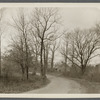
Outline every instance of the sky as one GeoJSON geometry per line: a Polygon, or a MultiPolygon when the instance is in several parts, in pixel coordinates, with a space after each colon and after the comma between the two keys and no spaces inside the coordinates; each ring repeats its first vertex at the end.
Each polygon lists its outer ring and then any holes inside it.
{"type": "MultiPolygon", "coordinates": [[[[100,8],[98,7],[62,7],[60,8],[59,9],[59,13],[62,18],[61,19],[61,27],[63,27],[68,30],[71,30],[75,28],[80,28],[84,29],[93,27],[97,22],[100,22],[100,8]]],[[[13,30],[9,27],[7,27],[5,31],[3,36],[2,37],[2,52],[6,50],[7,47],[10,42],[9,41],[9,37],[13,36],[14,35],[14,31],[11,31],[13,30]]],[[[8,22],[6,23],[10,22],[11,18],[11,16],[16,14],[16,8],[9,8],[5,11],[6,13],[5,22],[8,22]]],[[[95,63],[99,63],[100,58],[98,57],[97,59],[96,57],[92,63],[94,64],[95,63]]],[[[61,59],[60,54],[57,53],[55,54],[60,56],[55,58],[56,60],[54,61],[59,61],[61,59]]]]}
{"type": "MultiPolygon", "coordinates": [[[[74,7],[76,8],[72,7],[67,7],[69,8],[65,8],[61,9],[61,13],[64,26],[66,29],[71,30],[75,28],[87,29],[93,27],[94,27],[95,24],[99,22],[100,22],[100,9],[95,7],[74,7]]],[[[91,59],[91,64],[95,65],[96,64],[100,63],[100,57],[95,57],[92,61],[91,59]]],[[[57,61],[61,60],[59,59],[61,58],[57,58],[57,61]]]]}
{"type": "Polygon", "coordinates": [[[100,21],[100,10],[98,8],[86,7],[70,7],[66,8],[63,8],[61,11],[61,13],[64,25],[69,28],[73,28],[77,27],[84,28],[89,28],[93,26],[94,26],[95,23],[99,21],[100,21]]]}

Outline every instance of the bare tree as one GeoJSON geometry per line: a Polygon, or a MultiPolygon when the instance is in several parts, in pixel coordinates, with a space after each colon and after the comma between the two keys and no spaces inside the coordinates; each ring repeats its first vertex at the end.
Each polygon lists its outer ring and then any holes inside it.
{"type": "Polygon", "coordinates": [[[71,36],[70,42],[70,46],[69,48],[71,52],[70,51],[68,55],[64,55],[68,58],[69,61],[73,62],[74,65],[81,69],[82,73],[83,75],[85,71],[85,70],[91,59],[97,56],[98,56],[98,54],[94,55],[95,51],[99,49],[100,49],[99,43],[100,41],[100,37],[98,37],[95,31],[87,30],[80,30],[78,29],[71,33],[70,38],[71,36]],[[73,59],[73,60],[71,59],[72,57],[73,59]],[[73,52],[74,49],[74,54],[73,52]]]}
{"type": "Polygon", "coordinates": [[[35,12],[34,10],[33,14],[32,18],[33,16],[31,23],[32,21],[32,25],[35,33],[38,34],[38,37],[40,41],[40,57],[41,69],[41,73],[42,79],[45,79],[46,77],[46,73],[45,75],[46,71],[46,67],[45,69],[46,66],[44,65],[45,63],[43,65],[43,57],[45,58],[43,54],[46,54],[44,53],[45,51],[45,42],[48,40],[52,40],[57,30],[55,28],[55,24],[56,26],[59,18],[58,17],[57,10],[58,12],[58,10],[54,8],[35,8],[35,12]]]}
{"type": "Polygon", "coordinates": [[[45,43],[44,52],[44,64],[47,70],[48,66],[48,61],[49,57],[50,45],[50,41],[47,40],[45,43]]]}
{"type": "Polygon", "coordinates": [[[12,63],[12,61],[16,63],[18,65],[20,65],[22,72],[22,78],[24,81],[25,75],[25,68],[24,64],[25,60],[25,53],[23,44],[22,37],[16,39],[12,39],[12,42],[10,46],[11,48],[10,52],[8,51],[10,55],[9,57],[9,61],[11,61],[12,63]]]}
{"type": "Polygon", "coordinates": [[[5,30],[1,30],[3,29],[2,25],[3,27],[3,22],[2,21],[4,14],[3,14],[5,9],[3,8],[1,8],[0,11],[0,78],[1,76],[1,38],[4,31],[5,30]]]}
{"type": "Polygon", "coordinates": [[[18,13],[16,18],[12,17],[13,21],[13,25],[12,26],[16,29],[20,39],[20,43],[22,52],[21,55],[22,53],[22,60],[24,59],[26,61],[22,61],[23,62],[25,63],[26,74],[27,80],[28,78],[29,63],[29,59],[28,61],[29,55],[29,48],[28,41],[29,43],[28,35],[29,29],[30,31],[29,24],[29,20],[28,22],[27,17],[24,12],[24,9],[19,9],[18,13]],[[24,52],[26,53],[23,53],[24,52]]]}
{"type": "MultiPolygon", "coordinates": [[[[68,58],[67,59],[66,54],[68,57],[69,50],[69,39],[70,41],[69,37],[70,33],[66,33],[68,34],[64,34],[62,40],[63,38],[63,45],[61,47],[60,52],[64,59],[64,63],[65,69],[64,71],[66,72],[66,68],[68,64],[68,58]]],[[[73,63],[73,60],[72,61],[73,63]]]]}
{"type": "Polygon", "coordinates": [[[51,70],[53,70],[54,64],[55,54],[56,50],[60,47],[59,46],[60,43],[57,44],[57,41],[53,41],[53,42],[50,47],[51,53],[51,70]]]}
{"type": "Polygon", "coordinates": [[[32,28],[30,31],[31,35],[30,33],[31,37],[31,48],[32,54],[33,54],[35,58],[35,62],[34,71],[33,72],[35,76],[37,68],[38,66],[39,68],[39,59],[38,61],[40,54],[40,42],[38,38],[38,35],[34,33],[34,30],[32,28]]]}

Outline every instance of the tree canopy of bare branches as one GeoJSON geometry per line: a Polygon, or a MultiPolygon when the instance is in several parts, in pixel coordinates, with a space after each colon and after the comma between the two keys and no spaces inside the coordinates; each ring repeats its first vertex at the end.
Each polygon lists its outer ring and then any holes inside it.
{"type": "Polygon", "coordinates": [[[28,61],[29,57],[29,54],[30,50],[29,49],[29,44],[28,46],[29,42],[28,34],[30,29],[29,26],[29,21],[27,19],[27,15],[25,13],[23,8],[19,9],[18,8],[18,13],[16,17],[12,17],[13,21],[12,27],[13,26],[14,27],[18,34],[19,39],[17,40],[20,40],[16,42],[16,39],[13,39],[14,46],[15,44],[16,46],[19,51],[21,56],[20,55],[21,59],[20,58],[21,62],[20,64],[21,64],[23,75],[25,72],[24,71],[26,68],[26,76],[28,80],[28,76],[29,64],[29,59],[28,61]]]}
{"type": "Polygon", "coordinates": [[[46,77],[46,69],[45,62],[43,62],[43,56],[45,60],[45,52],[44,54],[45,50],[45,43],[48,39],[49,40],[51,41],[55,39],[55,35],[57,31],[56,27],[54,26],[56,26],[59,19],[57,12],[58,14],[58,10],[54,8],[35,8],[34,12],[33,10],[32,22],[31,20],[32,24],[32,27],[34,31],[33,32],[38,35],[38,39],[40,40],[40,55],[41,69],[41,75],[43,79],[46,77]]]}
{"type": "MultiPolygon", "coordinates": [[[[85,70],[91,59],[97,56],[98,56],[98,54],[94,55],[94,54],[96,51],[96,50],[100,49],[99,42],[100,44],[100,35],[99,37],[96,33],[96,31],[87,30],[83,30],[75,29],[77,30],[73,30],[75,31],[70,33],[69,44],[68,50],[70,51],[67,56],[65,51],[65,54],[63,50],[63,55],[67,57],[67,59],[73,63],[74,63],[74,65],[81,69],[83,74],[84,74],[85,70]],[[73,59],[73,60],[71,59],[72,57],[73,59]]],[[[65,39],[68,40],[68,38],[65,39]]]]}

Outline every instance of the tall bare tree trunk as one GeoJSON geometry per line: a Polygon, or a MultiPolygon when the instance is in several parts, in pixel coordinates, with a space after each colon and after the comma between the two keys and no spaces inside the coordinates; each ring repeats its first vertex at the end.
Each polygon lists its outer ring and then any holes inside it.
{"type": "Polygon", "coordinates": [[[24,68],[23,64],[20,64],[22,71],[22,80],[24,80],[25,69],[24,68]]]}
{"type": "Polygon", "coordinates": [[[36,75],[36,73],[38,65],[38,59],[37,50],[36,52],[35,56],[36,54],[35,59],[35,64],[34,68],[33,75],[36,75]]]}
{"type": "Polygon", "coordinates": [[[27,58],[26,59],[26,65],[25,63],[26,71],[26,75],[28,81],[29,78],[28,71],[29,71],[27,58]]]}
{"type": "Polygon", "coordinates": [[[46,54],[45,45],[44,48],[44,80],[46,77],[46,54]]]}
{"type": "Polygon", "coordinates": [[[65,68],[64,72],[66,73],[67,67],[67,57],[65,57],[65,68]]]}
{"type": "Polygon", "coordinates": [[[40,59],[41,67],[41,77],[43,77],[43,39],[41,42],[41,49],[40,58],[41,60],[40,59]]]}
{"type": "Polygon", "coordinates": [[[74,41],[72,41],[72,67],[74,67],[74,41]]]}
{"type": "MultiPolygon", "coordinates": [[[[65,55],[65,73],[66,73],[67,61],[67,57],[65,55]]],[[[68,55],[68,41],[66,44],[66,55],[68,55]]]]}
{"type": "Polygon", "coordinates": [[[22,59],[21,60],[20,64],[22,71],[22,80],[26,79],[25,78],[25,70],[24,66],[25,68],[24,63],[24,56],[23,45],[23,41],[21,37],[21,54],[20,54],[22,59]]]}
{"type": "Polygon", "coordinates": [[[1,35],[0,37],[0,78],[1,76],[1,35]]]}
{"type": "Polygon", "coordinates": [[[26,55],[25,53],[26,57],[25,55],[25,61],[26,73],[27,81],[29,77],[28,73],[29,69],[28,56],[28,49],[27,40],[25,36],[25,46],[26,52],[25,50],[26,55]]]}
{"type": "Polygon", "coordinates": [[[48,67],[48,55],[49,53],[48,46],[45,51],[46,53],[46,65],[45,63],[46,66],[46,70],[48,67]]]}
{"type": "Polygon", "coordinates": [[[54,64],[54,53],[56,52],[52,51],[52,55],[51,62],[51,70],[53,70],[54,64]]]}

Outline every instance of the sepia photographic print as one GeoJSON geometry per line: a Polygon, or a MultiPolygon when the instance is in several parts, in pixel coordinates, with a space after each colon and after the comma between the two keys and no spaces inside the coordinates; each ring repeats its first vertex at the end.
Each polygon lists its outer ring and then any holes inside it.
{"type": "Polygon", "coordinates": [[[100,97],[99,92],[100,94],[100,3],[58,3],[16,3],[4,3],[6,4],[1,3],[0,6],[0,97],[27,97],[47,98],[49,97],[58,98],[89,97],[100,97]]]}

